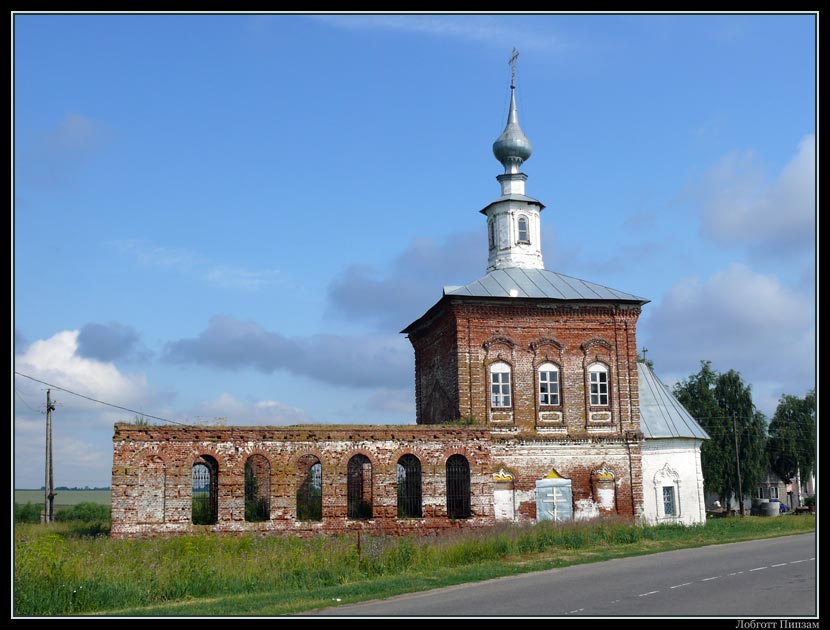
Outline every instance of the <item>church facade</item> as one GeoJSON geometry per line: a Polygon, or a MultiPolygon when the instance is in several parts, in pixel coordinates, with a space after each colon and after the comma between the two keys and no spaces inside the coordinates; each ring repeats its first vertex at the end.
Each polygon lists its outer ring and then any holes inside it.
{"type": "Polygon", "coordinates": [[[440,300],[404,329],[415,351],[416,426],[151,427],[120,424],[115,426],[112,492],[112,536],[119,537],[180,533],[203,529],[220,532],[293,532],[300,535],[356,530],[401,533],[488,526],[498,521],[572,520],[614,514],[642,521],[695,523],[704,520],[700,446],[705,434],[648,369],[637,361],[636,329],[644,298],[544,269],[541,248],[541,202],[526,195],[523,166],[533,149],[519,124],[513,83],[507,126],[492,148],[505,171],[497,177],[502,194],[480,212],[486,217],[488,262],[485,275],[465,286],[445,287],[440,300]],[[641,412],[644,378],[648,384],[646,425],[641,412]],[[671,415],[671,429],[661,419],[671,415]]]}

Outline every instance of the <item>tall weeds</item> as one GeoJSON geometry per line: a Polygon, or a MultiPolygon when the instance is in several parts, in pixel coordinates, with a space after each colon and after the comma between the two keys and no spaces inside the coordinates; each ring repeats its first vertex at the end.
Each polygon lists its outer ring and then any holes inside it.
{"type": "Polygon", "coordinates": [[[719,542],[811,530],[815,527],[812,517],[784,517],[773,519],[719,519],[697,527],[670,526],[643,527],[615,519],[569,524],[501,525],[485,530],[458,531],[447,535],[421,538],[361,535],[359,545],[357,535],[313,538],[209,535],[135,540],[112,540],[104,535],[93,535],[71,523],[54,523],[49,525],[17,524],[14,536],[14,610],[16,616],[68,615],[110,611],[234,593],[313,591],[322,587],[347,584],[411,572],[428,575],[436,570],[518,558],[540,553],[564,556],[575,550],[595,550],[601,554],[613,548],[650,541],[677,542],[678,546],[719,542]]]}

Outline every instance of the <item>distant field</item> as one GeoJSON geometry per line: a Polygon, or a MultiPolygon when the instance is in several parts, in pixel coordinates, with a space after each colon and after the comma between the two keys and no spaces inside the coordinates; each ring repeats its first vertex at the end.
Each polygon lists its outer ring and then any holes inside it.
{"type": "MultiPolygon", "coordinates": [[[[110,505],[111,501],[111,490],[57,490],[55,498],[55,508],[76,505],[80,503],[90,502],[105,505],[110,505]]],[[[15,490],[15,503],[22,504],[30,503],[41,504],[44,502],[44,490],[15,490]]]]}

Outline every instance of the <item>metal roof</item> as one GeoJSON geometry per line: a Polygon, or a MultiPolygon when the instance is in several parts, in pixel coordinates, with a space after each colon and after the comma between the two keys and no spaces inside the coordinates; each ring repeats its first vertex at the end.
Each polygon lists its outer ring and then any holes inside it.
{"type": "Polygon", "coordinates": [[[641,430],[646,438],[686,438],[709,439],[708,435],[671,392],[667,386],[661,382],[649,367],[642,363],[638,363],[639,391],[639,401],[641,421],[641,430]]]}
{"type": "Polygon", "coordinates": [[[644,304],[650,300],[590,282],[543,269],[533,269],[515,267],[491,271],[483,277],[462,287],[452,286],[444,287],[444,295],[480,297],[518,298],[547,298],[561,300],[620,301],[644,304]]]}
{"type": "Polygon", "coordinates": [[[540,206],[540,210],[544,209],[545,206],[538,200],[523,194],[515,193],[509,193],[501,196],[491,202],[479,212],[486,215],[488,209],[495,204],[507,201],[519,201],[540,206]]]}

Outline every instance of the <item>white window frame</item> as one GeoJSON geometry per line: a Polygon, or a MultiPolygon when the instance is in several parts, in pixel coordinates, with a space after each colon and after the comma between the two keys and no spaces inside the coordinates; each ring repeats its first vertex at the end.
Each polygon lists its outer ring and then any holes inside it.
{"type": "Polygon", "coordinates": [[[525,215],[519,215],[517,219],[517,225],[516,223],[517,233],[517,242],[523,244],[530,244],[530,223],[528,217],[525,215]],[[524,222],[524,230],[522,230],[522,222],[524,222]],[[522,232],[524,232],[524,238],[522,238],[522,232]]]}
{"type": "Polygon", "coordinates": [[[663,514],[666,517],[674,517],[678,516],[676,487],[673,483],[672,485],[666,485],[662,486],[663,514]],[[670,495],[671,511],[666,510],[667,500],[667,490],[670,490],[670,495]]]}
{"type": "Polygon", "coordinates": [[[539,404],[545,406],[560,406],[560,380],[559,375],[560,371],[558,366],[550,361],[539,365],[537,372],[538,376],[539,404]],[[554,375],[553,380],[551,380],[550,374],[554,375]],[[547,395],[548,401],[544,402],[547,395]],[[548,391],[543,391],[544,387],[548,391]]]}
{"type": "Polygon", "coordinates": [[[774,485],[773,485],[768,488],[769,495],[769,499],[779,499],[779,494],[778,487],[774,485]]]}
{"type": "Polygon", "coordinates": [[[589,397],[591,407],[608,407],[610,403],[610,389],[609,384],[610,380],[608,367],[600,363],[595,363],[589,367],[589,397]]]}
{"type": "Polygon", "coordinates": [[[512,407],[511,375],[512,369],[510,365],[504,362],[492,363],[489,370],[490,374],[490,402],[492,408],[506,409],[512,407]]]}

